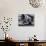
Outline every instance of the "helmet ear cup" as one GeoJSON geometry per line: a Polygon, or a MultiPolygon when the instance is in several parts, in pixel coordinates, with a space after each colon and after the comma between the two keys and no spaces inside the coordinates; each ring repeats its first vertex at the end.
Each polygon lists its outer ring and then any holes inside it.
{"type": "Polygon", "coordinates": [[[29,0],[30,5],[35,8],[38,8],[41,4],[41,0],[29,0]]]}

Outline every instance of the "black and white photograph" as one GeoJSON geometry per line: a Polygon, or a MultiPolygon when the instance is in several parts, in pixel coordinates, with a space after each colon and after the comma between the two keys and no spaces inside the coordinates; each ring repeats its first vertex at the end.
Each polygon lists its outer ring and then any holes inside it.
{"type": "Polygon", "coordinates": [[[32,14],[19,14],[18,19],[18,25],[21,26],[34,26],[34,15],[32,14]]]}

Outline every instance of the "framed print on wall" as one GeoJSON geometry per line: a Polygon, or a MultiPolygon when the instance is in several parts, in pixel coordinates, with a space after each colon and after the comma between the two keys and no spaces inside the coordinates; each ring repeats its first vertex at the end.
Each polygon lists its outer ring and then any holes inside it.
{"type": "Polygon", "coordinates": [[[19,14],[18,19],[18,26],[34,26],[34,15],[32,14],[19,14]]]}

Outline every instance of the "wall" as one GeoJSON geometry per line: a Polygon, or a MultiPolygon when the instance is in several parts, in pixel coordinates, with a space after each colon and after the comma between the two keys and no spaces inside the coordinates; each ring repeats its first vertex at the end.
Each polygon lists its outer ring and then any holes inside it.
{"type": "MultiPolygon", "coordinates": [[[[13,20],[12,25],[10,31],[7,32],[11,35],[12,35],[11,38],[13,35],[14,39],[16,38],[18,40],[26,40],[30,38],[28,37],[32,37],[35,33],[36,34],[38,39],[40,40],[44,40],[45,38],[45,33],[44,35],[45,31],[45,27],[44,29],[45,25],[45,16],[43,15],[46,15],[45,11],[46,13],[46,8],[42,7],[38,8],[32,8],[30,5],[28,0],[0,0],[0,17],[6,16],[7,17],[13,17],[13,20]],[[26,14],[34,14],[35,18],[35,24],[34,22],[35,26],[25,27],[19,27],[18,24],[18,15],[23,13],[26,14]]],[[[2,33],[5,34],[1,31],[0,30],[0,35],[2,35],[2,33]]],[[[4,39],[4,37],[0,36],[0,39],[4,39]]]]}

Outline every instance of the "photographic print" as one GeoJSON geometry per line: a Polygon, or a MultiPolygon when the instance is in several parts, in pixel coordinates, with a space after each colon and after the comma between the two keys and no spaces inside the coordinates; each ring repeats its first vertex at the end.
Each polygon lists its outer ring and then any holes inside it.
{"type": "Polygon", "coordinates": [[[34,15],[30,14],[20,14],[18,17],[18,25],[21,26],[34,26],[34,15]]]}

